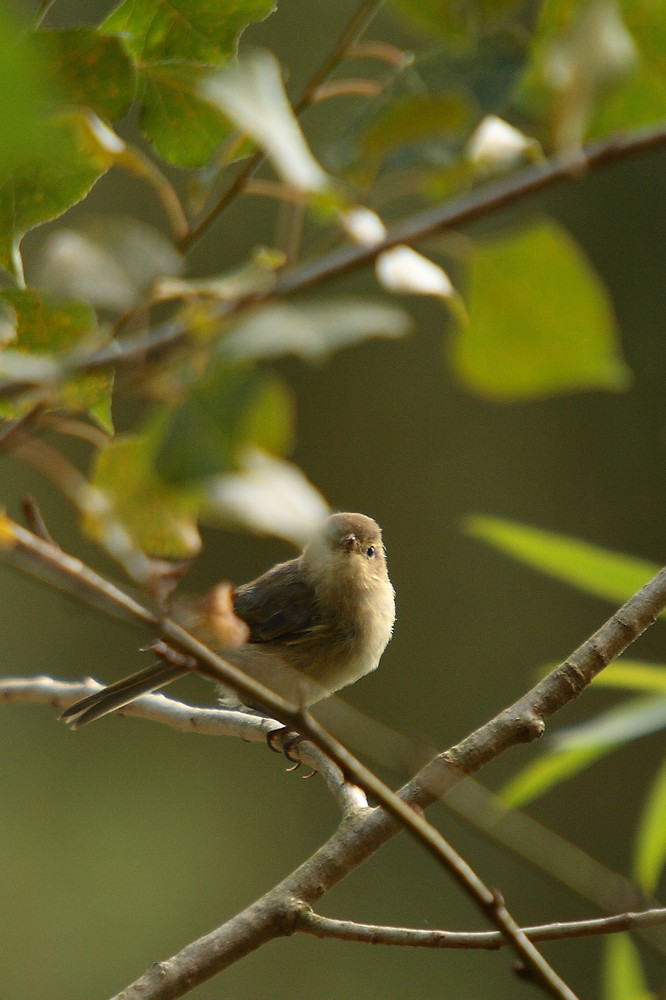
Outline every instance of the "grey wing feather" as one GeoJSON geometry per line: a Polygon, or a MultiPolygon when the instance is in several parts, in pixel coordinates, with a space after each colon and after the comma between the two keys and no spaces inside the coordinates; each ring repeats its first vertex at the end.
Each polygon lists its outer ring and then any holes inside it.
{"type": "Polygon", "coordinates": [[[318,604],[313,590],[304,577],[300,558],[277,566],[250,583],[241,586],[234,592],[234,609],[237,615],[250,626],[250,642],[257,643],[277,641],[285,643],[294,642],[312,633],[320,621],[318,604]]]}

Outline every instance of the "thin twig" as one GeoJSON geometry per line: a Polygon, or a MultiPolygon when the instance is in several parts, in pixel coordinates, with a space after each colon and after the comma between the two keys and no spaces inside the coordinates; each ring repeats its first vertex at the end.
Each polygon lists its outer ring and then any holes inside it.
{"type": "Polygon", "coordinates": [[[38,504],[34,497],[30,495],[26,495],[21,498],[21,506],[29,528],[36,535],[51,545],[57,544],[51,535],[48,529],[38,504]]]}
{"type": "MultiPolygon", "coordinates": [[[[252,713],[227,709],[195,707],[158,693],[139,697],[116,714],[161,723],[181,732],[212,736],[237,738],[247,743],[257,743],[265,745],[267,736],[281,725],[273,719],[252,713]]],[[[81,683],[57,681],[47,676],[0,680],[0,704],[22,703],[43,704],[62,710],[89,695],[100,690],[105,686],[90,678],[81,683]]],[[[301,741],[289,751],[301,763],[321,774],[345,818],[368,808],[367,799],[360,788],[346,781],[340,768],[310,741],[301,741]]]]}
{"type": "MultiPolygon", "coordinates": [[[[328,938],[360,943],[407,947],[418,947],[444,949],[472,949],[497,950],[507,945],[506,937],[495,931],[471,932],[458,932],[364,924],[321,916],[308,908],[303,908],[298,912],[297,929],[320,938],[328,938]]],[[[628,912],[607,917],[577,921],[561,922],[521,928],[522,932],[532,941],[552,941],[615,933],[666,924],[666,907],[637,912],[628,912]]]]}
{"type": "MultiPolygon", "coordinates": [[[[294,106],[295,113],[299,114],[311,103],[317,90],[345,57],[348,51],[358,40],[381,7],[383,0],[363,0],[332,51],[311,76],[301,96],[294,106]]],[[[177,244],[182,253],[191,248],[244,189],[248,180],[265,160],[264,152],[259,151],[247,159],[228,188],[216,203],[177,244]]]]}

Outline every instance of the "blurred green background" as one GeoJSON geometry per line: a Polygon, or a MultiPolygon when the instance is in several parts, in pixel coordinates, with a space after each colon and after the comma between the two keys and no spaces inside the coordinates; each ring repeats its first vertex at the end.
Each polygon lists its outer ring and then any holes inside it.
{"type": "MultiPolygon", "coordinates": [[[[374,342],[339,354],[322,367],[284,361],[279,367],[296,393],[299,435],[294,457],[335,508],[365,511],[382,523],[399,604],[396,633],[378,671],[346,693],[350,702],[379,721],[444,748],[525,691],[540,664],[562,658],[610,615],[611,607],[531,572],[463,535],[460,522],[468,512],[488,513],[524,521],[661,562],[666,548],[666,432],[664,324],[666,304],[663,176],[666,156],[659,153],[553,189],[520,210],[549,213],[571,229],[610,288],[635,386],[623,395],[591,394],[511,406],[484,403],[456,386],[445,364],[446,318],[437,303],[408,301],[417,328],[408,342],[374,342]]],[[[85,1000],[114,994],[151,964],[213,928],[280,880],[332,832],[339,816],[321,781],[285,773],[284,762],[261,747],[180,734],[142,721],[114,718],[72,735],[47,707],[9,705],[3,708],[0,841],[4,865],[0,904],[0,993],[13,1000],[85,1000]]],[[[419,997],[506,998],[534,995],[534,989],[513,977],[509,955],[363,947],[296,936],[263,948],[192,994],[199,1000],[310,996],[323,1000],[419,997]]],[[[0,565],[0,628],[3,675],[114,679],[143,665],[144,634],[105,619],[0,565]]],[[[633,828],[645,788],[641,776],[655,772],[664,743],[657,735],[613,756],[532,806],[531,813],[614,869],[629,872],[633,828]]],[[[480,917],[424,852],[403,834],[323,900],[322,913],[366,921],[458,929],[482,927],[480,917]]],[[[438,807],[431,817],[490,885],[500,887],[516,917],[524,924],[596,915],[590,906],[438,807]]],[[[291,68],[293,90],[320,61],[356,4],[291,0],[268,23],[249,30],[248,41],[270,44],[291,68]]],[[[221,577],[244,581],[291,552],[279,542],[210,531],[187,588],[200,591],[221,577]]],[[[236,205],[225,221],[225,234],[239,227],[231,248],[214,229],[192,255],[192,269],[210,272],[234,263],[257,243],[270,241],[275,211],[259,200],[236,205]]],[[[113,571],[78,535],[72,518],[42,479],[3,457],[0,467],[3,502],[14,516],[22,493],[32,492],[47,512],[57,540],[107,573],[113,571]]],[[[559,972],[585,997],[596,996],[601,944],[589,940],[544,947],[559,972]]],[[[119,206],[157,224],[160,216],[137,181],[113,171],[93,191],[85,208],[113,212],[119,206]]],[[[553,723],[558,726],[582,719],[619,697],[611,692],[589,692],[553,723]]],[[[493,787],[539,751],[533,746],[512,751],[480,776],[493,787]]],[[[92,21],[111,4],[58,3],[58,24],[92,21]]],[[[644,659],[663,660],[664,632],[657,624],[635,650],[644,659]]],[[[374,277],[364,272],[324,290],[338,293],[374,291],[374,277]]],[[[194,679],[180,693],[204,704],[213,701],[213,689],[194,679]]],[[[46,227],[26,239],[27,258],[45,236],[46,227]]],[[[389,29],[380,19],[371,34],[378,38],[389,29]]]]}

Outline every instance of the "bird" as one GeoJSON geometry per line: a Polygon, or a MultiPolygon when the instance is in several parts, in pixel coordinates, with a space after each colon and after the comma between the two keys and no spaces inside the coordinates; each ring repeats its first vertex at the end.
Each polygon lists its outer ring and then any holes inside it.
{"type": "MultiPolygon", "coordinates": [[[[236,648],[221,650],[226,659],[272,690],[306,708],[349,685],[376,668],[393,632],[395,617],[395,593],[389,577],[381,529],[375,521],[364,514],[344,512],[331,514],[311,537],[298,557],[276,565],[255,579],[230,591],[234,615],[243,623],[245,641],[236,648]]],[[[190,671],[163,661],[132,674],[71,705],[60,716],[75,730],[126,706],[140,696],[160,689],[190,671]]],[[[185,624],[214,644],[215,639],[204,614],[202,619],[192,607],[181,615],[185,624]]],[[[221,690],[223,705],[261,711],[261,705],[243,706],[234,692],[221,690]]]]}

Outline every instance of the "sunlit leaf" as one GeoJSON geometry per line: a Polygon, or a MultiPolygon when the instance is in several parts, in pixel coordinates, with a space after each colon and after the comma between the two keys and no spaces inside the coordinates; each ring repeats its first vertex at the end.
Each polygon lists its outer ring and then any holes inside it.
{"type": "Polygon", "coordinates": [[[482,244],[472,257],[469,269],[469,326],[460,327],[453,340],[451,354],[456,371],[470,389],[490,399],[505,401],[536,398],[595,389],[618,391],[628,388],[631,376],[620,354],[617,329],[609,298],[600,280],[571,237],[553,222],[541,222],[517,233],[482,244]]]}
{"type": "Polygon", "coordinates": [[[327,502],[297,466],[252,447],[241,456],[239,472],[218,476],[210,482],[206,492],[206,505],[202,515],[209,522],[244,527],[254,532],[282,538],[300,548],[320,525],[329,512],[327,502]]]}
{"type": "Polygon", "coordinates": [[[89,107],[98,114],[111,119],[120,118],[128,111],[135,97],[137,78],[135,66],[119,39],[101,34],[93,29],[76,28],[59,31],[45,31],[40,36],[48,58],[48,66],[60,89],[60,97],[64,103],[89,107]]]}
{"type": "Polygon", "coordinates": [[[287,98],[282,79],[280,64],[272,54],[264,50],[252,50],[243,53],[239,59],[208,78],[202,86],[202,94],[225,114],[239,130],[251,136],[270,158],[274,167],[283,180],[301,190],[313,193],[325,192],[331,188],[331,179],[320,166],[313,156],[287,98]]]}
{"type": "Polygon", "coordinates": [[[112,155],[104,156],[101,150],[93,151],[89,132],[81,115],[61,115],[43,126],[42,144],[39,155],[32,158],[0,184],[0,267],[10,271],[13,266],[13,251],[25,233],[40,223],[56,218],[85,197],[93,185],[113,163],[112,155]]]}
{"type": "Polygon", "coordinates": [[[655,995],[650,991],[638,949],[628,934],[610,934],[605,941],[605,957],[603,975],[603,1000],[654,1000],[655,995]]]}
{"type": "Polygon", "coordinates": [[[634,868],[635,875],[639,883],[646,893],[652,894],[656,891],[666,860],[666,763],[664,763],[658,772],[649,791],[638,826],[634,868]]]}
{"type": "Polygon", "coordinates": [[[519,808],[550,790],[554,786],[577,774],[607,754],[614,747],[601,745],[596,747],[588,747],[557,752],[539,757],[510,780],[500,792],[501,801],[509,808],[519,808]]]}
{"type": "Polygon", "coordinates": [[[470,123],[472,112],[469,101],[461,94],[455,93],[424,96],[409,96],[399,97],[387,104],[364,134],[361,141],[361,155],[380,160],[388,153],[400,147],[433,137],[440,139],[444,136],[461,133],[470,123]]]}
{"type": "MultiPolygon", "coordinates": [[[[67,356],[87,340],[92,344],[97,320],[93,311],[86,303],[45,298],[35,290],[6,290],[0,293],[0,300],[11,307],[16,317],[16,338],[11,344],[11,354],[24,355],[28,364],[31,356],[43,365],[45,397],[53,404],[76,411],[91,413],[105,429],[112,431],[111,404],[112,375],[102,372],[83,376],[67,377],[67,356]]],[[[20,415],[33,404],[19,399],[0,401],[0,415],[11,418],[20,415]]],[[[40,384],[38,369],[31,375],[27,367],[23,377],[40,384]]],[[[21,372],[14,372],[15,377],[20,378],[21,372]]]]}
{"type": "Polygon", "coordinates": [[[323,360],[331,352],[373,337],[398,338],[406,335],[411,329],[411,321],[408,315],[399,308],[368,300],[346,298],[326,301],[272,304],[253,311],[229,331],[221,345],[222,352],[234,360],[249,360],[271,358],[291,354],[313,361],[323,360]]]}
{"type": "Polygon", "coordinates": [[[551,748],[512,778],[505,786],[501,793],[502,802],[511,807],[519,807],[548,791],[556,785],[574,776],[619,746],[652,733],[666,727],[666,698],[645,697],[631,700],[595,717],[586,723],[566,729],[550,740],[551,748]]]}
{"type": "Polygon", "coordinates": [[[465,522],[465,530],[472,536],[483,540],[518,560],[591,594],[614,602],[624,602],[658,572],[660,568],[658,564],[615,552],[578,539],[499,518],[472,515],[465,522]]]}
{"type": "Polygon", "coordinates": [[[601,686],[656,693],[666,695],[666,665],[661,666],[622,658],[606,667],[594,680],[595,687],[601,686]]]}
{"type": "Polygon", "coordinates": [[[183,259],[167,238],[151,226],[129,217],[87,216],[78,229],[57,229],[48,236],[42,247],[36,267],[36,277],[39,284],[56,294],[85,300],[95,306],[123,312],[131,307],[156,278],[180,273],[183,259]]]}
{"type": "Polygon", "coordinates": [[[252,445],[279,453],[291,444],[293,428],[293,409],[290,394],[282,381],[255,368],[220,365],[205,379],[197,384],[186,399],[171,414],[161,433],[160,445],[156,457],[156,469],[163,478],[172,483],[198,483],[214,475],[237,468],[240,456],[252,445]]]}
{"type": "MultiPolygon", "coordinates": [[[[149,554],[175,559],[191,557],[199,551],[201,543],[196,522],[196,518],[200,497],[193,491],[176,490],[161,481],[153,470],[153,455],[155,443],[149,436],[119,436],[100,452],[93,477],[93,484],[107,497],[115,516],[129,533],[136,545],[149,554]]],[[[84,526],[93,537],[97,537],[98,527],[90,518],[84,526]]]]}

